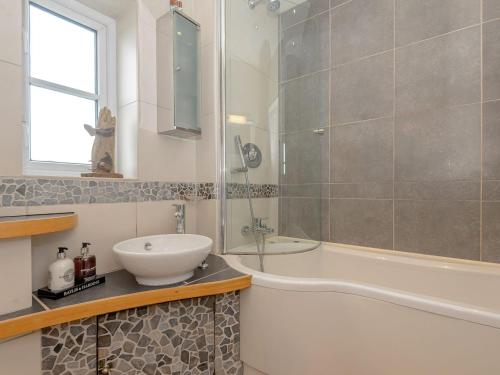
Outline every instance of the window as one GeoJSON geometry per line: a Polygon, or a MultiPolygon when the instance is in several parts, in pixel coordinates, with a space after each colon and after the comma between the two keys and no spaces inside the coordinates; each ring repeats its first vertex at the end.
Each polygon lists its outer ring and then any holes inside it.
{"type": "Polygon", "coordinates": [[[112,97],[112,72],[114,53],[114,24],[112,20],[74,1],[68,0],[60,3],[54,0],[33,0],[28,3],[27,22],[29,29],[29,41],[27,49],[27,130],[25,160],[25,174],[77,175],[81,172],[89,170],[93,139],[84,128],[84,123],[95,127],[99,109],[105,106],[115,109],[112,97]]]}

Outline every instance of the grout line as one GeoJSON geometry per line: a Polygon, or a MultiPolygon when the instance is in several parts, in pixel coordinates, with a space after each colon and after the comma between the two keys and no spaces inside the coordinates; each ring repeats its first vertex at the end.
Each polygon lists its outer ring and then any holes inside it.
{"type": "MultiPolygon", "coordinates": [[[[331,126],[332,122],[332,69],[331,71],[333,50],[332,45],[333,36],[332,23],[332,13],[329,9],[329,37],[328,41],[329,55],[329,63],[328,86],[328,125],[331,126]]],[[[333,159],[332,153],[333,149],[333,138],[334,136],[333,129],[329,129],[328,133],[328,195],[327,199],[329,199],[331,194],[330,189],[330,185],[333,177],[331,172],[333,159]]],[[[328,201],[328,217],[327,215],[328,227],[327,226],[328,235],[324,237],[330,242],[333,236],[331,228],[331,220],[332,214],[330,201],[328,201]]],[[[322,198],[323,189],[321,187],[320,192],[320,198],[322,198]]],[[[320,217],[320,226],[324,218],[320,217]]],[[[322,205],[320,202],[320,208],[322,205]]],[[[322,240],[320,237],[320,241],[322,240]]]]}
{"type": "Polygon", "coordinates": [[[396,248],[396,214],[395,203],[396,201],[395,182],[396,145],[396,86],[396,21],[396,12],[397,0],[394,0],[393,5],[393,44],[394,48],[393,61],[393,136],[392,140],[393,154],[393,167],[392,174],[393,172],[392,191],[392,249],[395,250],[396,248]]]}
{"type": "Polygon", "coordinates": [[[45,311],[49,311],[51,309],[44,303],[43,303],[35,293],[32,293],[32,295],[33,299],[37,301],[44,309],[45,311]]]}
{"type": "MultiPolygon", "coordinates": [[[[358,125],[369,122],[386,119],[392,119],[394,115],[390,114],[392,115],[386,116],[378,117],[355,121],[339,123],[332,124],[328,126],[318,126],[321,128],[328,129],[326,128],[332,129],[336,127],[348,126],[353,125],[358,125]]],[[[289,131],[285,131],[281,130],[279,135],[291,135],[309,132],[316,128],[311,128],[309,129],[302,129],[289,131]]],[[[457,108],[476,105],[482,105],[481,101],[476,102],[461,104],[456,104],[443,107],[444,108],[457,108]]],[[[493,100],[485,101],[484,103],[500,102],[500,99],[495,99],[493,100]]],[[[394,118],[394,122],[398,117],[397,112],[394,118]]],[[[441,180],[444,181],[449,181],[447,180],[441,180]]],[[[420,180],[417,182],[421,182],[420,180]]]]}
{"type": "Polygon", "coordinates": [[[393,118],[393,117],[392,113],[391,115],[379,117],[372,118],[356,121],[340,123],[331,124],[330,128],[331,126],[332,128],[336,127],[348,126],[353,125],[359,125],[364,123],[376,121],[378,120],[389,119],[393,118]]]}
{"type": "Polygon", "coordinates": [[[470,25],[466,27],[459,29],[453,30],[446,33],[440,34],[435,36],[420,40],[404,45],[400,46],[396,46],[395,36],[396,30],[396,25],[394,19],[394,39],[393,48],[377,52],[372,54],[359,57],[336,65],[332,65],[331,70],[341,67],[354,63],[360,62],[370,58],[379,56],[392,51],[397,51],[420,44],[425,42],[452,34],[457,32],[462,31],[476,27],[481,26],[481,23],[470,25]]]}
{"type": "Polygon", "coordinates": [[[322,69],[312,72],[306,73],[302,75],[285,80],[280,80],[278,84],[281,86],[281,85],[285,85],[294,81],[309,77],[323,72],[328,72],[333,69],[330,68],[330,67],[322,69]]]}
{"type": "Polygon", "coordinates": [[[333,10],[339,8],[352,2],[354,0],[347,0],[342,3],[337,5],[330,8],[330,10],[333,10]]]}
{"type": "MultiPolygon", "coordinates": [[[[319,16],[323,15],[331,10],[330,8],[327,9],[320,12],[310,16],[297,22],[290,25],[282,29],[281,27],[278,32],[283,33],[293,28],[309,21],[319,16]]],[[[293,9],[292,7],[290,10],[293,9]]],[[[295,8],[298,6],[294,7],[295,8]]]]}
{"type": "Polygon", "coordinates": [[[480,185],[479,208],[479,260],[482,261],[483,259],[483,173],[484,175],[483,166],[483,128],[484,124],[483,113],[484,88],[483,83],[483,73],[484,75],[483,66],[483,3],[484,2],[480,1],[480,22],[481,20],[480,29],[480,77],[481,91],[480,126],[480,185]]]}
{"type": "MultiPolygon", "coordinates": [[[[491,23],[496,21],[500,21],[500,17],[498,17],[486,20],[483,20],[483,10],[482,10],[481,11],[481,19],[483,24],[491,23]]],[[[482,8],[482,6],[481,4],[481,10],[482,8]]]]}
{"type": "Polygon", "coordinates": [[[332,70],[349,65],[355,63],[361,62],[368,59],[375,57],[377,57],[390,52],[395,51],[395,48],[392,48],[381,51],[372,54],[359,57],[339,64],[333,65],[332,66],[332,70]]]}
{"type": "MultiPolygon", "coordinates": [[[[327,12],[330,12],[339,8],[352,2],[354,0],[346,0],[346,1],[342,3],[332,7],[331,8],[329,3],[328,5],[328,9],[322,11],[304,19],[290,25],[282,29],[281,24],[280,24],[279,31],[280,33],[285,32],[291,28],[306,22],[310,20],[327,12]]],[[[295,8],[302,4],[298,4],[288,10],[287,11],[287,12],[295,8]]],[[[281,18],[282,18],[280,14],[280,21],[281,23],[281,18]]]]}
{"type": "Polygon", "coordinates": [[[481,104],[485,104],[490,103],[500,102],[500,99],[486,99],[488,100],[484,100],[481,104]]]}
{"type": "Polygon", "coordinates": [[[480,22],[462,28],[449,31],[448,32],[437,35],[431,37],[406,44],[401,46],[395,47],[396,50],[398,50],[417,45],[428,41],[452,34],[458,32],[474,28],[480,26],[481,26],[481,22],[480,22]]]}
{"type": "MultiPolygon", "coordinates": [[[[348,126],[358,125],[379,120],[387,119],[391,119],[394,117],[391,115],[387,116],[372,118],[357,121],[349,122],[339,123],[323,126],[318,126],[318,127],[302,129],[289,131],[283,131],[278,135],[292,135],[302,133],[308,133],[315,129],[320,128],[325,129],[329,129],[333,130],[334,128],[348,126]]],[[[331,86],[329,89],[329,95],[331,95],[331,86]]],[[[331,114],[331,109],[329,106],[330,111],[329,118],[331,114]]],[[[473,104],[479,104],[478,102],[473,104]]]]}
{"type": "MultiPolygon", "coordinates": [[[[399,198],[395,199],[391,198],[369,197],[343,197],[332,197],[328,199],[333,200],[358,200],[381,201],[391,201],[414,202],[478,202],[478,199],[440,199],[432,198],[434,199],[414,198],[399,198]]],[[[291,199],[313,199],[315,198],[303,196],[286,196],[286,198],[291,199]]],[[[500,200],[494,201],[490,202],[499,202],[500,200]]]]}
{"type": "MultiPolygon", "coordinates": [[[[364,56],[339,64],[335,65],[331,64],[329,69],[322,69],[311,73],[307,73],[300,76],[294,77],[287,80],[280,80],[279,83],[280,85],[284,84],[325,71],[331,70],[351,64],[363,61],[370,58],[379,56],[389,52],[394,51],[394,55],[399,50],[405,49],[405,48],[418,45],[428,41],[450,35],[457,32],[466,30],[471,29],[475,27],[480,27],[482,30],[482,22],[476,24],[470,25],[466,27],[454,30],[448,32],[424,39],[407,44],[402,46],[396,47],[395,43],[395,33],[394,38],[393,48],[382,51],[369,55],[364,56]]],[[[395,19],[394,21],[394,34],[396,31],[395,19]]],[[[395,9],[394,11],[394,18],[395,16],[395,9]]],[[[330,42],[331,45],[331,39],[330,42]]]]}
{"type": "Polygon", "coordinates": [[[189,282],[184,281],[183,284],[184,285],[190,285],[199,281],[207,278],[225,271],[229,269],[230,269],[230,267],[226,267],[218,271],[208,275],[202,277],[197,279],[195,279],[189,282]]]}

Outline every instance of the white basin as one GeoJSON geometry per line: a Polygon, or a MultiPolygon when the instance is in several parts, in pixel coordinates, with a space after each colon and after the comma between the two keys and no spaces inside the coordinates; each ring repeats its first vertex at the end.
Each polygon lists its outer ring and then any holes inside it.
{"type": "Polygon", "coordinates": [[[161,235],[142,237],[127,240],[114,245],[113,250],[126,270],[133,274],[139,284],[153,286],[173,284],[188,279],[193,275],[195,268],[201,264],[211,251],[213,243],[212,239],[204,236],[191,234],[169,234],[165,235],[161,235]]]}

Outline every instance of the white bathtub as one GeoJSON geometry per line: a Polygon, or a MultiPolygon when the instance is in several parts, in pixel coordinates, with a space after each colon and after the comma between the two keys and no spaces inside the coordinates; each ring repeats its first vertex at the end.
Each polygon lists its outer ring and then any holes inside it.
{"type": "Polygon", "coordinates": [[[226,261],[234,268],[253,275],[252,287],[241,293],[241,356],[245,365],[265,374],[280,375],[352,374],[356,375],[395,374],[473,374],[477,375],[500,374],[500,266],[496,265],[332,244],[324,244],[319,248],[308,253],[264,257],[265,273],[258,272],[258,260],[256,256],[225,255],[226,261]]]}

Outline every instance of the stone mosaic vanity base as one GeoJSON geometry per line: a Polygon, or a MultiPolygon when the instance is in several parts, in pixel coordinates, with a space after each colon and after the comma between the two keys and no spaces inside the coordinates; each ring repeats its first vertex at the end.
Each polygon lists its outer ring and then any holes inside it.
{"type": "Polygon", "coordinates": [[[109,365],[111,369],[110,375],[135,375],[139,374],[154,375],[243,375],[243,370],[240,358],[239,301],[239,291],[221,295],[183,300],[131,309],[42,329],[42,375],[95,375],[103,365],[109,365]]]}
{"type": "Polygon", "coordinates": [[[100,316],[98,326],[98,359],[111,366],[112,372],[125,375],[134,375],[138,373],[147,375],[176,374],[209,375],[213,373],[212,369],[214,346],[214,326],[213,297],[204,297],[149,306],[100,316]]]}
{"type": "Polygon", "coordinates": [[[42,352],[42,375],[96,375],[96,352],[97,330],[97,320],[95,317],[87,319],[75,321],[43,329],[41,338],[42,352]]]}
{"type": "Polygon", "coordinates": [[[216,296],[215,311],[215,375],[243,375],[243,367],[240,358],[240,334],[239,315],[240,307],[239,292],[232,292],[216,296]]]}

